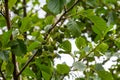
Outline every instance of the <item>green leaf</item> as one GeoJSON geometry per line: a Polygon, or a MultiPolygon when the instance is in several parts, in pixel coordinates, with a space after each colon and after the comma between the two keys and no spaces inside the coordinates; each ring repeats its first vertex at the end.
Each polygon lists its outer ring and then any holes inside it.
{"type": "Polygon", "coordinates": [[[20,26],[20,30],[22,33],[28,31],[31,27],[31,23],[32,25],[31,20],[33,20],[29,17],[25,17],[24,19],[23,17],[21,28],[20,26]]]}
{"type": "Polygon", "coordinates": [[[50,80],[51,76],[51,75],[43,71],[42,72],[42,76],[43,76],[45,80],[50,80]]]}
{"type": "Polygon", "coordinates": [[[49,25],[46,25],[44,28],[44,29],[46,32],[50,30],[49,29],[53,26],[49,25]]]}
{"type": "Polygon", "coordinates": [[[35,73],[29,68],[27,67],[23,72],[24,75],[26,76],[30,76],[34,78],[35,77],[36,77],[35,73]]]}
{"type": "Polygon", "coordinates": [[[10,9],[13,7],[17,0],[8,0],[8,5],[10,9]]]}
{"type": "Polygon", "coordinates": [[[2,16],[0,16],[0,27],[4,27],[6,24],[5,18],[2,16]]]}
{"type": "Polygon", "coordinates": [[[102,43],[95,49],[98,51],[103,52],[108,51],[106,50],[110,47],[105,43],[102,43]]]}
{"type": "Polygon", "coordinates": [[[48,3],[47,8],[48,6],[48,8],[52,13],[57,14],[61,13],[62,9],[63,9],[66,2],[66,0],[49,0],[48,3]]]}
{"type": "Polygon", "coordinates": [[[72,0],[66,0],[66,4],[70,3],[72,0]]]}
{"type": "Polygon", "coordinates": [[[97,16],[88,16],[88,17],[94,24],[94,26],[92,28],[95,33],[99,35],[104,35],[105,32],[107,28],[107,25],[105,21],[101,18],[97,16]]]}
{"type": "Polygon", "coordinates": [[[60,74],[68,74],[70,70],[69,66],[65,64],[58,64],[57,67],[57,72],[60,74]]]}
{"type": "Polygon", "coordinates": [[[117,16],[115,13],[116,12],[111,12],[113,11],[109,12],[108,19],[108,24],[111,25],[112,23],[112,25],[116,24],[117,16]]]}
{"type": "Polygon", "coordinates": [[[48,9],[48,5],[47,4],[45,5],[41,8],[45,11],[46,11],[47,14],[54,14],[48,9]]]}
{"type": "Polygon", "coordinates": [[[46,25],[51,24],[54,22],[54,16],[47,16],[45,19],[45,21],[46,25]]]}
{"type": "Polygon", "coordinates": [[[74,20],[70,20],[67,24],[67,26],[72,35],[77,37],[80,36],[81,32],[80,27],[74,20]]]}
{"type": "Polygon", "coordinates": [[[11,48],[12,52],[18,56],[24,56],[22,55],[26,54],[27,50],[26,46],[23,40],[18,39],[13,41],[9,44],[11,44],[11,48]]]}
{"type": "Polygon", "coordinates": [[[99,1],[95,0],[87,0],[86,3],[88,5],[92,7],[98,6],[97,2],[99,1]]]}
{"type": "Polygon", "coordinates": [[[99,76],[102,80],[114,80],[111,73],[107,71],[101,70],[102,71],[97,71],[97,72],[99,76]]]}
{"type": "Polygon", "coordinates": [[[29,52],[32,51],[40,45],[40,43],[36,41],[36,42],[31,43],[28,47],[27,51],[29,52]]]}
{"type": "Polygon", "coordinates": [[[10,61],[8,61],[6,67],[6,69],[7,75],[11,75],[13,73],[14,67],[13,63],[10,61]]]}
{"type": "Polygon", "coordinates": [[[80,55],[79,59],[83,59],[86,55],[86,52],[83,50],[81,50],[79,54],[80,54],[80,55]]]}
{"type": "Polygon", "coordinates": [[[61,48],[67,52],[71,52],[71,43],[67,40],[65,41],[60,44],[60,48],[61,48]]]}
{"type": "Polygon", "coordinates": [[[10,30],[8,31],[3,33],[1,43],[2,41],[2,46],[6,46],[10,40],[11,34],[12,34],[12,30],[10,30]]]}
{"type": "Polygon", "coordinates": [[[0,59],[7,61],[9,58],[9,51],[2,50],[4,51],[0,51],[0,59]]]}
{"type": "Polygon", "coordinates": [[[86,10],[82,12],[82,16],[84,16],[91,20],[94,24],[94,26],[92,28],[95,33],[99,35],[104,36],[106,34],[104,34],[107,28],[107,24],[106,24],[105,20],[104,20],[100,17],[96,16],[93,10],[91,9],[87,9],[89,10],[86,10]]]}
{"type": "Polygon", "coordinates": [[[80,49],[86,46],[86,40],[84,38],[80,37],[78,38],[76,38],[75,43],[78,49],[80,49]]]}
{"type": "Polygon", "coordinates": [[[96,64],[95,67],[95,69],[98,71],[104,70],[104,69],[102,65],[103,64],[98,63],[100,64],[96,64]]]}
{"type": "Polygon", "coordinates": [[[117,47],[120,48],[120,38],[116,38],[114,42],[117,47]]]}
{"type": "Polygon", "coordinates": [[[41,64],[37,62],[36,64],[39,68],[40,70],[44,72],[50,74],[48,75],[52,75],[53,69],[53,67],[44,65],[45,64],[41,64]]]}
{"type": "Polygon", "coordinates": [[[107,4],[110,3],[116,3],[118,1],[116,0],[103,0],[103,2],[107,4]]]}
{"type": "Polygon", "coordinates": [[[99,77],[103,80],[114,80],[111,73],[107,71],[105,71],[102,65],[103,64],[97,64],[96,63],[95,68],[97,72],[99,77]]]}
{"type": "Polygon", "coordinates": [[[86,80],[83,78],[75,78],[75,80],[86,80]]]}
{"type": "Polygon", "coordinates": [[[85,70],[87,66],[81,62],[79,60],[78,62],[74,62],[73,64],[73,68],[79,70],[80,71],[84,71],[85,70]]]}

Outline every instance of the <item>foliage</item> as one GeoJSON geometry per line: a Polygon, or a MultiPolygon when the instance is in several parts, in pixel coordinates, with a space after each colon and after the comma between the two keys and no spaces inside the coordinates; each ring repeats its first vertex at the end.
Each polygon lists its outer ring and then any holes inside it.
{"type": "Polygon", "coordinates": [[[120,18],[120,0],[46,0],[46,4],[43,6],[41,6],[42,3],[38,0],[1,0],[0,3],[0,76],[5,80],[12,80],[10,79],[19,80],[62,80],[73,76],[74,80],[120,80],[120,56],[119,52],[120,48],[120,22],[119,24],[120,18]],[[70,66],[65,63],[57,64],[55,67],[55,59],[60,58],[61,54],[66,54],[72,57],[74,61],[72,66],[70,66]],[[113,65],[107,70],[104,66],[114,57],[117,59],[113,62],[117,63],[113,65]],[[41,8],[46,13],[43,18],[39,17],[41,8]],[[83,76],[80,76],[74,77],[74,72],[78,72],[83,72],[83,76]],[[77,50],[73,51],[74,49],[72,40],[74,40],[77,50]],[[96,60],[105,57],[100,63],[96,60]],[[34,8],[37,7],[37,10],[34,8]]]}

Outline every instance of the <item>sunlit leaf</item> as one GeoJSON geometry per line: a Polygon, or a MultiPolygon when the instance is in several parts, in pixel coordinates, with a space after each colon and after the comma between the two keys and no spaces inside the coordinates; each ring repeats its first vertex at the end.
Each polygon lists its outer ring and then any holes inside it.
{"type": "Polygon", "coordinates": [[[107,29],[107,25],[105,21],[101,18],[97,16],[88,16],[90,19],[94,24],[93,28],[92,28],[94,32],[100,35],[103,35],[104,34],[106,29],[107,29]]]}
{"type": "Polygon", "coordinates": [[[68,74],[70,70],[69,66],[65,64],[58,64],[57,67],[57,72],[60,74],[68,74]]]}
{"type": "Polygon", "coordinates": [[[22,19],[22,24],[20,28],[20,30],[22,33],[28,31],[31,27],[31,23],[32,25],[31,20],[33,20],[29,17],[26,17],[22,19]]]}
{"type": "Polygon", "coordinates": [[[42,75],[45,80],[50,80],[51,76],[51,75],[43,71],[42,70],[42,75]]]}
{"type": "Polygon", "coordinates": [[[84,38],[80,37],[78,38],[76,38],[75,43],[78,49],[82,49],[81,48],[86,46],[86,40],[84,38]]]}
{"type": "Polygon", "coordinates": [[[54,22],[54,16],[47,16],[45,19],[45,23],[46,25],[51,24],[54,22]]]}
{"type": "Polygon", "coordinates": [[[10,9],[13,7],[17,0],[8,0],[8,4],[10,9]]]}
{"type": "Polygon", "coordinates": [[[71,52],[71,43],[67,40],[65,41],[64,42],[60,44],[60,48],[61,48],[66,51],[69,52],[71,52]]]}
{"type": "Polygon", "coordinates": [[[29,45],[27,50],[28,52],[33,50],[40,45],[40,43],[36,41],[36,42],[31,43],[30,46],[29,45]]]}
{"type": "Polygon", "coordinates": [[[101,52],[103,52],[108,51],[106,50],[110,47],[105,43],[101,43],[96,49],[101,52]]]}

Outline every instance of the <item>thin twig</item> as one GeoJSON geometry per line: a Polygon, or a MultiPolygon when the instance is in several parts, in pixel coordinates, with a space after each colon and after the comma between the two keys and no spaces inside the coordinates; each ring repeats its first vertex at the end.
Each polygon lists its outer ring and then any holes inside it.
{"type": "MultiPolygon", "coordinates": [[[[74,1],[76,2],[68,9],[64,12],[54,24],[52,24],[52,26],[48,31],[44,38],[45,41],[48,37],[48,36],[51,32],[62,19],[69,11],[73,9],[73,7],[77,5],[77,3],[81,0],[76,0],[78,1],[74,1]]],[[[32,55],[32,56],[26,63],[21,70],[17,75],[18,76],[21,74],[28,65],[34,58],[39,51],[39,49],[37,52],[32,55]]]]}

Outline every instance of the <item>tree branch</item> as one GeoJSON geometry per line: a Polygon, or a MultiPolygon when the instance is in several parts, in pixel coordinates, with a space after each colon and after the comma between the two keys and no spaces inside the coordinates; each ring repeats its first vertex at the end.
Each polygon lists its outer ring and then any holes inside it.
{"type": "MultiPolygon", "coordinates": [[[[36,51],[37,52],[33,54],[30,58],[25,64],[21,70],[17,75],[18,76],[23,72],[28,65],[34,58],[36,55],[36,54],[40,53],[42,53],[42,51],[43,50],[39,49],[36,51]]],[[[41,55],[42,54],[40,54],[40,55],[41,55]]]]}
{"type": "MultiPolygon", "coordinates": [[[[10,30],[11,29],[10,18],[9,13],[8,0],[5,0],[5,4],[4,2],[5,6],[5,17],[7,25],[7,29],[10,30]]],[[[12,60],[14,67],[13,76],[14,80],[18,80],[17,75],[16,77],[17,72],[16,65],[16,57],[14,53],[12,51],[12,60]]],[[[10,40],[13,40],[13,36],[11,34],[10,40]]]]}
{"type": "MultiPolygon", "coordinates": [[[[44,38],[44,40],[47,40],[48,36],[56,26],[62,19],[69,11],[73,9],[74,5],[75,7],[76,5],[80,0],[76,0],[74,4],[69,8],[63,12],[63,13],[59,18],[53,25],[52,23],[52,26],[48,31],[44,38]]],[[[21,74],[28,65],[34,58],[39,51],[39,50],[38,48],[37,52],[32,55],[32,56],[26,63],[21,70],[17,75],[18,76],[21,74]]]]}

